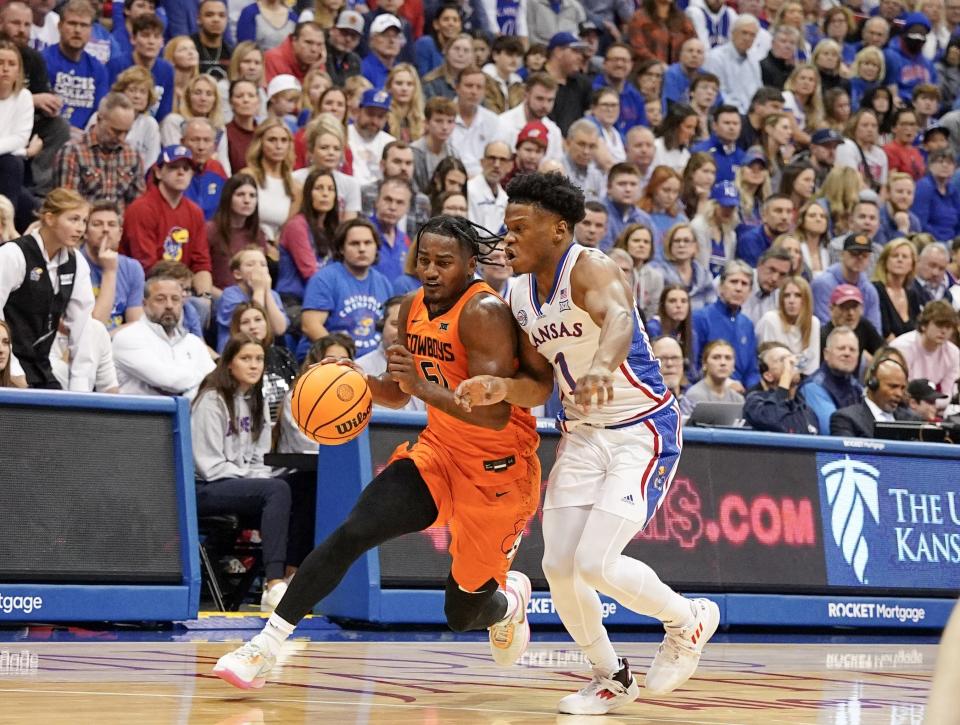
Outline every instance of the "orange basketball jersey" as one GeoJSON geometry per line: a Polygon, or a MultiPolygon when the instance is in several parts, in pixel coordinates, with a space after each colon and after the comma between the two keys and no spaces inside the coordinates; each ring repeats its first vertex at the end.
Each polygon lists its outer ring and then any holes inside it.
{"type": "MultiPolygon", "coordinates": [[[[535,418],[525,409],[512,405],[510,419],[504,430],[497,431],[469,424],[427,405],[427,428],[421,433],[420,440],[446,449],[463,473],[473,480],[486,478],[513,466],[516,457],[532,455],[538,444],[535,418]]],[[[469,300],[481,293],[497,295],[485,282],[474,282],[449,311],[431,319],[423,299],[423,289],[419,290],[414,297],[407,317],[406,344],[414,356],[420,377],[453,390],[465,379],[469,377],[467,353],[460,339],[459,321],[462,310],[469,300]]]]}

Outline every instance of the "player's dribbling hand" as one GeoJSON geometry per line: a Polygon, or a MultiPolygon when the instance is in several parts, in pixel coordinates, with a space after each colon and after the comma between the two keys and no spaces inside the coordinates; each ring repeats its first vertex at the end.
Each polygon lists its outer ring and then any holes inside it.
{"type": "Polygon", "coordinates": [[[585,412],[589,411],[595,400],[597,409],[602,409],[605,403],[613,401],[613,377],[610,371],[603,368],[592,368],[588,373],[577,380],[574,390],[574,403],[585,412]]]}
{"type": "Polygon", "coordinates": [[[505,399],[507,394],[507,387],[506,382],[503,378],[487,375],[478,375],[462,381],[458,386],[454,394],[454,402],[465,411],[470,412],[473,406],[486,406],[498,403],[505,399]]]}
{"type": "Polygon", "coordinates": [[[412,396],[421,379],[417,372],[414,358],[408,349],[401,345],[394,344],[387,348],[387,371],[392,379],[399,385],[402,392],[412,396]]]}

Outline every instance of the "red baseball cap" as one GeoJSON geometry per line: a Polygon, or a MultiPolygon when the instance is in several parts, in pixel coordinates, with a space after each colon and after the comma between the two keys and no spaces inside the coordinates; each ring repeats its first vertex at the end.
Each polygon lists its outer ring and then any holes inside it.
{"type": "Polygon", "coordinates": [[[546,126],[540,121],[531,121],[523,127],[518,136],[516,145],[519,146],[526,141],[532,141],[540,145],[546,149],[548,145],[548,136],[549,132],[546,126]]]}

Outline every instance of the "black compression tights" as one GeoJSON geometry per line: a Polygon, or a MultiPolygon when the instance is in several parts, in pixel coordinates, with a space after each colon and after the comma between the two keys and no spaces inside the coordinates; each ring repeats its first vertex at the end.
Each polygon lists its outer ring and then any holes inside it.
{"type": "MultiPolygon", "coordinates": [[[[437,519],[438,511],[430,492],[414,463],[408,459],[401,459],[389,465],[364,489],[346,520],[323,542],[306,557],[277,608],[275,613],[288,623],[296,624],[321,600],[337,586],[351,565],[366,551],[385,542],[406,534],[426,529],[437,519]]],[[[456,631],[486,628],[502,618],[506,611],[506,598],[497,592],[497,583],[492,579],[476,593],[463,592],[450,576],[447,583],[445,612],[451,627],[456,631]]]]}

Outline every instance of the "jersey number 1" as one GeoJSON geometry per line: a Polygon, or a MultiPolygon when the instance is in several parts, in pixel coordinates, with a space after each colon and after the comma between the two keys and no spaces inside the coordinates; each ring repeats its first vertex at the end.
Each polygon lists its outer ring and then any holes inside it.
{"type": "Polygon", "coordinates": [[[422,361],[420,365],[423,376],[423,378],[429,382],[442,386],[449,389],[449,385],[448,382],[443,375],[438,365],[430,361],[422,361]]]}

